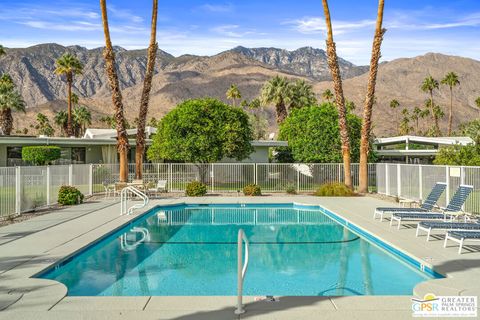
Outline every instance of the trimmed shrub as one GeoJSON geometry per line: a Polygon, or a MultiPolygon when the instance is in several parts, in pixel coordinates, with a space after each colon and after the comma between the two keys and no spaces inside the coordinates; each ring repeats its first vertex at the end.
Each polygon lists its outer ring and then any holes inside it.
{"type": "Polygon", "coordinates": [[[248,185],[243,188],[243,192],[245,196],[260,196],[261,194],[261,188],[257,185],[253,184],[249,184],[251,185],[248,185]]]}
{"type": "Polygon", "coordinates": [[[291,184],[290,184],[286,186],[285,190],[287,194],[289,194],[293,195],[297,194],[296,188],[295,185],[291,184]]]}
{"type": "Polygon", "coordinates": [[[331,182],[333,183],[328,183],[321,185],[317,191],[315,193],[316,196],[343,197],[354,196],[355,194],[353,191],[348,188],[345,184],[336,182],[331,182]]]}
{"type": "Polygon", "coordinates": [[[72,186],[61,186],[59,190],[58,197],[58,203],[62,205],[74,205],[79,204],[83,202],[84,196],[78,189],[72,186]]]}
{"type": "Polygon", "coordinates": [[[35,165],[45,165],[50,163],[55,160],[60,159],[61,155],[61,151],[60,147],[54,146],[26,146],[22,148],[22,160],[33,163],[35,165]]]}
{"type": "Polygon", "coordinates": [[[188,183],[186,187],[186,195],[192,197],[198,197],[206,195],[207,191],[207,187],[205,184],[198,181],[193,181],[189,183],[188,183]]]}

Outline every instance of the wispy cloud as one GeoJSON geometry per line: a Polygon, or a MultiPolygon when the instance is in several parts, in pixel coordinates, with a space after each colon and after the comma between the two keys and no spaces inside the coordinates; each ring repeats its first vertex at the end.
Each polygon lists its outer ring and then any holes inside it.
{"type": "MultiPolygon", "coordinates": [[[[293,25],[294,29],[299,32],[304,34],[321,33],[326,31],[325,19],[322,17],[309,17],[301,19],[293,20],[284,22],[284,24],[293,25]]],[[[375,25],[375,20],[362,20],[358,21],[332,21],[333,28],[335,33],[338,34],[344,33],[352,30],[356,30],[375,25]]]]}
{"type": "Polygon", "coordinates": [[[216,13],[220,13],[231,12],[234,10],[234,6],[230,3],[222,4],[210,4],[208,3],[201,6],[199,7],[203,10],[216,13]]]}
{"type": "Polygon", "coordinates": [[[254,31],[240,31],[240,26],[238,25],[222,25],[213,28],[210,30],[218,34],[230,37],[239,38],[243,37],[247,35],[251,35],[255,33],[254,31]]]}

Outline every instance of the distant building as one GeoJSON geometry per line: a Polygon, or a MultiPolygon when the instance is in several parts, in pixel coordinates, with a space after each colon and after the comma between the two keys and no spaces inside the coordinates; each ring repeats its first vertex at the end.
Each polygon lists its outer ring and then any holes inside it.
{"type": "MultiPolygon", "coordinates": [[[[61,159],[57,160],[54,164],[74,164],[97,163],[118,163],[118,156],[116,146],[116,138],[117,134],[115,129],[87,129],[82,138],[49,137],[41,136],[37,137],[29,136],[0,136],[0,167],[9,166],[17,166],[26,165],[22,160],[22,146],[45,145],[52,145],[61,147],[61,159]]],[[[251,141],[254,151],[249,158],[241,162],[250,162],[265,163],[269,162],[269,149],[275,147],[288,146],[287,141],[261,140],[251,141]]],[[[131,148],[128,156],[129,162],[134,162],[135,156],[135,136],[138,129],[129,129],[127,132],[131,148]]],[[[152,127],[146,127],[146,140],[147,148],[152,144],[151,136],[156,133],[156,129],[152,127]]],[[[230,163],[239,162],[234,159],[225,159],[220,162],[230,163]]]]}
{"type": "Polygon", "coordinates": [[[469,137],[432,137],[410,136],[398,136],[396,137],[378,138],[373,141],[374,149],[379,158],[379,162],[386,162],[420,164],[425,164],[432,163],[440,147],[444,146],[459,145],[464,145],[474,144],[474,140],[469,137]]]}

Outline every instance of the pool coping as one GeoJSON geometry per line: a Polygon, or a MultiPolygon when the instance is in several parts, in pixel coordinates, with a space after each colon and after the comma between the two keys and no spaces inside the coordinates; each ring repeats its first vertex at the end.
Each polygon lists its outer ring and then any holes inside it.
{"type": "MultiPolygon", "coordinates": [[[[203,203],[252,203],[265,202],[266,199],[270,203],[292,203],[301,206],[309,206],[320,207],[331,214],[344,220],[344,222],[351,230],[353,225],[358,230],[352,230],[360,233],[371,234],[371,231],[365,231],[364,227],[360,227],[354,222],[343,214],[327,205],[308,201],[308,197],[304,197],[301,201],[298,196],[293,197],[271,198],[263,198],[259,199],[243,197],[242,198],[234,197],[208,198],[182,198],[164,201],[154,201],[155,205],[153,205],[143,213],[132,217],[128,217],[111,227],[100,230],[101,235],[82,244],[78,243],[65,251],[62,257],[57,256],[55,261],[45,259],[40,266],[35,267],[36,271],[27,275],[23,272],[20,278],[25,282],[32,280],[42,287],[41,294],[48,294],[48,292],[60,299],[49,306],[46,310],[56,311],[63,302],[67,304],[73,300],[81,300],[87,304],[96,301],[106,301],[108,297],[81,297],[81,299],[77,299],[73,297],[66,296],[67,291],[63,285],[55,281],[35,278],[30,278],[41,273],[52,266],[71,257],[90,246],[138,219],[140,219],[151,210],[159,205],[164,205],[203,203]],[[55,282],[54,286],[51,282],[55,282]]],[[[333,309],[338,310],[339,299],[341,298],[342,304],[349,305],[348,301],[370,301],[366,304],[375,305],[382,304],[382,310],[397,310],[410,311],[410,300],[411,296],[370,296],[366,297],[323,297],[323,301],[330,300],[326,303],[333,305],[333,309]],[[399,304],[398,300],[402,301],[402,306],[399,310],[399,304]]],[[[433,291],[449,287],[433,284],[440,279],[432,279],[419,284],[420,289],[415,288],[414,293],[429,290],[433,291]]],[[[199,297],[182,297],[181,300],[190,299],[199,299],[208,304],[208,300],[218,300],[226,299],[233,302],[231,306],[233,311],[234,297],[229,296],[223,297],[199,297]]],[[[149,297],[148,301],[136,310],[147,310],[150,304],[154,302],[162,304],[161,300],[169,300],[168,297],[149,297]]],[[[434,270],[435,266],[431,264],[419,257],[407,252],[406,254],[414,259],[414,262],[425,266],[434,270]]],[[[403,250],[397,246],[378,234],[373,234],[377,239],[397,250],[403,250]]],[[[11,309],[17,311],[22,310],[14,305],[21,305],[22,298],[19,298],[20,303],[14,303],[7,308],[7,311],[11,309]]],[[[121,301],[136,301],[137,297],[122,297],[121,301]]],[[[247,301],[252,304],[253,297],[246,297],[247,301]]],[[[445,279],[452,279],[447,271],[445,279]]],[[[45,311],[45,304],[39,309],[45,311]]],[[[104,210],[112,210],[112,206],[110,206],[104,210]]],[[[110,310],[116,310],[114,306],[111,306],[110,310]]],[[[31,310],[27,303],[26,310],[31,310]]],[[[359,310],[365,307],[358,306],[359,310]]],[[[453,277],[458,279],[458,276],[453,277]]]]}

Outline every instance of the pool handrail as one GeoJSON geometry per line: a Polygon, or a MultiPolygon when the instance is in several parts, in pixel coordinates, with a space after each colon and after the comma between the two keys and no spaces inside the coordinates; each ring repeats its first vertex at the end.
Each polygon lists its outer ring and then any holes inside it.
{"type": "Polygon", "coordinates": [[[243,302],[243,284],[249,261],[249,242],[243,229],[240,229],[238,233],[237,250],[237,262],[238,260],[237,267],[237,307],[234,312],[237,315],[245,313],[243,302]],[[243,256],[243,242],[245,242],[245,259],[243,256]]]}
{"type": "Polygon", "coordinates": [[[121,198],[120,196],[121,206],[120,215],[124,215],[125,214],[129,215],[133,213],[133,210],[143,208],[147,206],[149,202],[149,197],[134,186],[130,186],[123,188],[121,191],[121,198]],[[131,207],[127,210],[128,192],[132,193],[139,197],[143,200],[143,204],[136,204],[131,207]]]}

